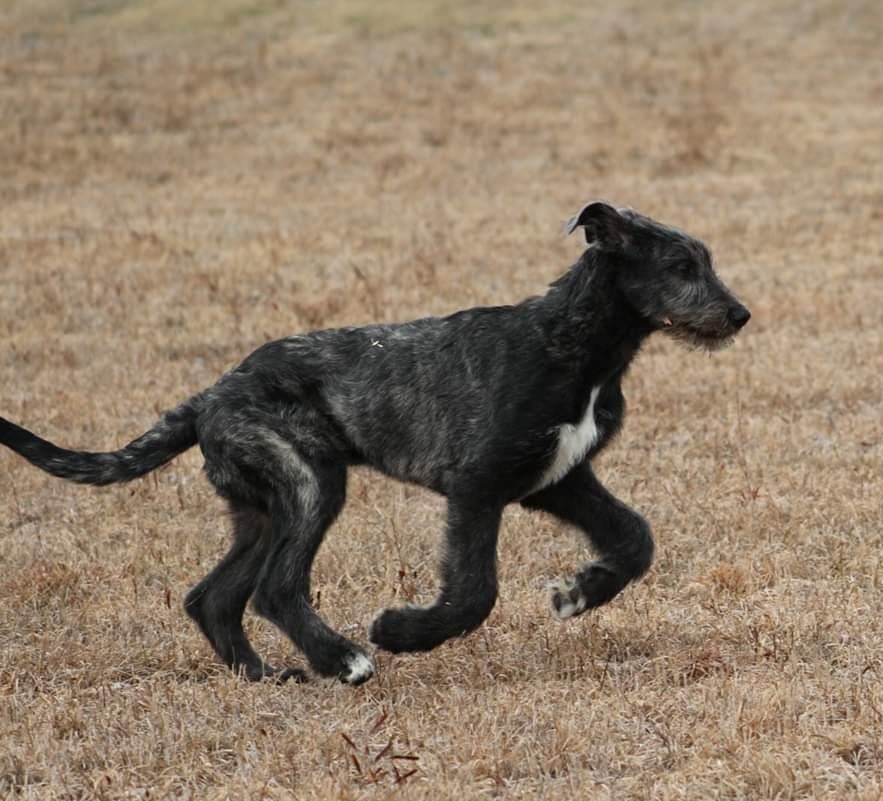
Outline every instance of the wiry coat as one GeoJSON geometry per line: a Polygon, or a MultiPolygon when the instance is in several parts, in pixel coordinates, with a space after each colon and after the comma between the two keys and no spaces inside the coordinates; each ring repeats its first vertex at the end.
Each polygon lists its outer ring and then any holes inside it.
{"type": "Polygon", "coordinates": [[[115,453],[93,454],[63,450],[0,417],[0,440],[52,475],[93,485],[133,480],[198,442],[204,454],[206,475],[234,511],[235,543],[221,564],[188,595],[186,607],[225,662],[250,678],[304,676],[299,670],[274,671],[253,652],[240,625],[244,607],[252,595],[256,610],[283,628],[318,672],[358,684],[373,673],[372,661],[361,649],[326,626],[309,604],[309,571],[324,534],[344,504],[346,467],[365,463],[390,476],[429,488],[449,498],[449,517],[440,596],[430,607],[386,610],[371,624],[373,643],[391,651],[426,650],[478,626],[496,600],[495,540],[503,507],[512,501],[547,511],[583,529],[601,556],[552,593],[555,612],[565,618],[606,602],[649,567],[653,545],[646,521],[601,488],[588,465],[619,431],[626,410],[620,382],[645,338],[657,329],[710,348],[730,339],[749,315],[714,275],[706,248],[696,240],[639,215],[591,203],[570,224],[585,229],[590,246],[575,265],[542,295],[513,306],[474,309],[407,323],[320,331],[266,343],[212,386],[164,416],[149,432],[115,453]]]}

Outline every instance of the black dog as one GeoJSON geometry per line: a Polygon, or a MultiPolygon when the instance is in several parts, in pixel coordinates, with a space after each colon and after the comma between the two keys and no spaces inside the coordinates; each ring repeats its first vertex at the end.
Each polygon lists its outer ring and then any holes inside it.
{"type": "Polygon", "coordinates": [[[561,617],[573,616],[607,602],[650,567],[653,550],[650,529],[642,517],[612,496],[598,482],[589,463],[619,431],[626,410],[620,381],[645,338],[658,329],[693,345],[713,350],[729,341],[751,316],[714,274],[708,249],[696,239],[631,211],[592,202],[569,222],[568,232],[582,226],[589,246],[576,264],[543,295],[516,305],[474,309],[408,323],[322,331],[266,343],[214,385],[167,414],[149,431],[119,451],[97,454],[64,450],[0,417],[0,441],[54,476],[100,486],[142,476],[198,442],[203,452],[207,477],[231,506],[235,523],[234,543],[225,558],[187,597],[185,607],[227,665],[251,679],[305,677],[299,670],[276,671],[259,658],[240,624],[248,600],[292,639],[318,673],[357,685],[374,674],[373,660],[360,648],[328,627],[310,605],[310,571],[322,538],[344,504],[347,466],[365,463],[390,476],[430,488],[448,498],[448,518],[439,597],[431,606],[386,609],[370,625],[370,640],[392,652],[429,650],[482,624],[497,597],[496,544],[502,509],[511,502],[546,511],[583,530],[601,557],[552,590],[553,609],[561,617]]]}

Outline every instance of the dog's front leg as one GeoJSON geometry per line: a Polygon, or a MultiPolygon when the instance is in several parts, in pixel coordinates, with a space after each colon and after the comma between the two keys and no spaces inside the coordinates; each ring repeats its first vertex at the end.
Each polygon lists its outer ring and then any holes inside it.
{"type": "Polygon", "coordinates": [[[522,506],[547,512],[582,530],[601,557],[582,568],[572,580],[558,582],[553,586],[551,599],[554,613],[561,618],[572,617],[610,601],[630,582],[638,578],[647,571],[652,561],[654,547],[649,525],[640,515],[607,491],[596,478],[589,463],[585,462],[576,468],[559,482],[523,499],[522,506]]]}
{"type": "Polygon", "coordinates": [[[497,598],[496,545],[502,510],[501,506],[466,500],[449,499],[445,551],[442,562],[440,594],[432,605],[424,607],[415,606],[383,610],[372,622],[369,633],[370,640],[380,648],[393,652],[429,651],[450,638],[467,634],[479,626],[491,612],[497,598]]]}

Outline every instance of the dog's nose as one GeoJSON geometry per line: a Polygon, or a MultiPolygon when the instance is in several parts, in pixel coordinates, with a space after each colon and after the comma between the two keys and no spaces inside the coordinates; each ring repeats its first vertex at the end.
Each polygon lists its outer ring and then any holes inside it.
{"type": "Polygon", "coordinates": [[[741,305],[739,305],[730,309],[729,316],[732,323],[737,329],[741,329],[750,319],[751,315],[748,309],[741,305]]]}

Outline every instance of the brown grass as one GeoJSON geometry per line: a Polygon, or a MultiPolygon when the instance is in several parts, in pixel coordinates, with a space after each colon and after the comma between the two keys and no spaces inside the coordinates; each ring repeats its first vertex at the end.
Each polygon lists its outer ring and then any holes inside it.
{"type": "MultiPolygon", "coordinates": [[[[723,275],[751,306],[755,317],[735,348],[710,358],[654,341],[626,381],[632,411],[623,436],[598,467],[607,484],[650,517],[659,543],[652,574],[603,611],[563,625],[550,619],[543,584],[587,558],[576,538],[545,519],[514,509],[506,515],[501,547],[502,599],[484,628],[427,656],[379,657],[380,677],[357,690],[319,681],[303,687],[246,686],[222,671],[181,609],[182,594],[223,552],[227,530],[194,451],[140,483],[101,492],[50,480],[4,451],[0,462],[0,796],[25,798],[512,799],[878,799],[883,793],[883,640],[881,547],[883,318],[883,22],[879,2],[590,4],[570,2],[540,12],[527,4],[223,2],[6,0],[0,1],[0,412],[70,446],[114,447],[146,428],[160,410],[199,390],[265,339],[319,326],[402,319],[536,294],[574,258],[579,245],[560,236],[560,223],[588,198],[602,196],[683,226],[712,244],[723,275]]],[[[347,509],[320,556],[314,585],[324,615],[361,642],[369,614],[394,600],[430,598],[442,503],[424,492],[356,472],[347,509]]],[[[250,631],[274,661],[299,661],[273,629],[252,618],[250,631]]]]}

